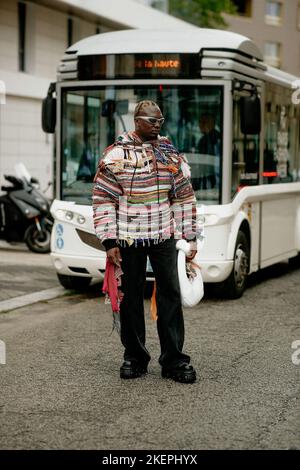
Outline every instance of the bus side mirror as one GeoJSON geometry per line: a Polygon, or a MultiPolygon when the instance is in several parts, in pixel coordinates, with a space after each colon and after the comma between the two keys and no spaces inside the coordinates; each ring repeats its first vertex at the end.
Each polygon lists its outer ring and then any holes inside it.
{"type": "Polygon", "coordinates": [[[111,99],[106,99],[102,104],[101,116],[104,117],[112,117],[114,112],[115,112],[116,107],[116,103],[115,100],[111,99]]]}
{"type": "Polygon", "coordinates": [[[255,135],[260,134],[261,130],[261,105],[260,98],[255,94],[249,96],[241,97],[240,102],[240,122],[241,132],[246,135],[255,135]]]}
{"type": "Polygon", "coordinates": [[[56,98],[52,96],[55,89],[55,84],[51,83],[49,88],[47,97],[43,100],[42,105],[42,128],[44,132],[49,133],[53,133],[55,132],[56,120],[56,98]]]}
{"type": "Polygon", "coordinates": [[[129,112],[129,101],[128,99],[124,99],[122,100],[118,100],[116,103],[116,111],[118,115],[127,115],[129,112]]]}

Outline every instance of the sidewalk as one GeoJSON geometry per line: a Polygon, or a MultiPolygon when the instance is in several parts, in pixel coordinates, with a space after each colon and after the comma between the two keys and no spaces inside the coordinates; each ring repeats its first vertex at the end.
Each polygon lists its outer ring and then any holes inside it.
{"type": "Polygon", "coordinates": [[[6,311],[27,304],[40,300],[45,300],[54,296],[61,295],[67,292],[61,287],[57,278],[55,269],[52,265],[49,254],[39,254],[31,252],[25,244],[20,243],[15,245],[11,245],[3,241],[0,241],[0,311],[6,311]],[[39,293],[36,300],[33,294],[39,293]],[[15,300],[9,302],[10,298],[15,300]]]}

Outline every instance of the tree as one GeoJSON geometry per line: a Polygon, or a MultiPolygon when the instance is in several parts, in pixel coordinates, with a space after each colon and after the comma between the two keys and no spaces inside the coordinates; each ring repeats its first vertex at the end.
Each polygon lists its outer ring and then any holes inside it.
{"type": "Polygon", "coordinates": [[[236,12],[236,6],[234,5],[233,0],[169,0],[169,13],[181,19],[201,27],[208,27],[212,28],[217,27],[226,27],[227,25],[222,15],[224,13],[228,13],[232,14],[236,12]]]}

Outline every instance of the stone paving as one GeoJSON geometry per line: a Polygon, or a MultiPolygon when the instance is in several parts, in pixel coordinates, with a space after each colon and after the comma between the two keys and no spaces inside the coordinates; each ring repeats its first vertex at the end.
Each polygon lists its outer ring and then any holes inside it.
{"type": "Polygon", "coordinates": [[[56,274],[54,267],[52,265],[49,254],[38,254],[29,251],[25,244],[10,245],[1,241],[0,244],[0,301],[39,291],[50,288],[60,286],[56,274]]]}

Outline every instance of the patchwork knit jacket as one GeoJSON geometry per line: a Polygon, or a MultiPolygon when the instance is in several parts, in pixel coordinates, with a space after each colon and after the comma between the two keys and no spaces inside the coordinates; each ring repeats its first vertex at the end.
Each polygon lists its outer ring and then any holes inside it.
{"type": "Polygon", "coordinates": [[[195,195],[191,185],[189,167],[183,155],[179,153],[167,138],[159,136],[157,140],[143,142],[134,131],[120,135],[115,143],[104,151],[103,157],[99,163],[94,180],[93,195],[93,211],[95,231],[97,236],[103,243],[107,249],[120,245],[146,243],[153,239],[155,243],[171,237],[195,241],[197,236],[201,235],[201,229],[197,224],[195,195]]]}

